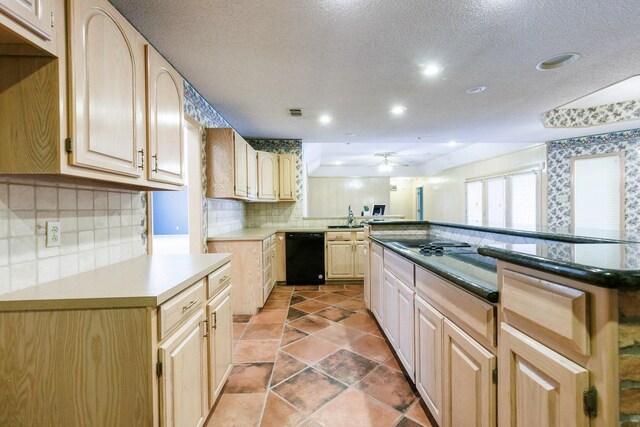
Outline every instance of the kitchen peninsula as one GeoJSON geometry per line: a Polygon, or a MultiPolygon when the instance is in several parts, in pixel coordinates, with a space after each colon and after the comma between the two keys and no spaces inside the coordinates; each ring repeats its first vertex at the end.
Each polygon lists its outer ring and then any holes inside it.
{"type": "Polygon", "coordinates": [[[398,221],[366,225],[370,273],[365,279],[365,300],[439,425],[462,425],[464,419],[477,419],[481,425],[535,423],[532,425],[609,426],[637,419],[639,384],[636,374],[640,361],[637,352],[640,335],[637,303],[640,292],[640,246],[634,236],[615,236],[598,233],[574,233],[567,230],[514,230],[449,223],[398,221]]]}

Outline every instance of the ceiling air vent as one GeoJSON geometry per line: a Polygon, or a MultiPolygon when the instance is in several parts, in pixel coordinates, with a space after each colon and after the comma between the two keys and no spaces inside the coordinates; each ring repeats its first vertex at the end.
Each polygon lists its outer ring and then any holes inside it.
{"type": "Polygon", "coordinates": [[[287,111],[289,111],[289,115],[292,117],[302,117],[302,109],[298,108],[291,108],[287,111]]]}

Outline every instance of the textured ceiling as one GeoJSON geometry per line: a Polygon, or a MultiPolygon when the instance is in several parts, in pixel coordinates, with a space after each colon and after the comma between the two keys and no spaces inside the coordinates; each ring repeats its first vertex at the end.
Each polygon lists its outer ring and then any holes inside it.
{"type": "MultiPolygon", "coordinates": [[[[428,144],[442,145],[453,139],[462,144],[489,143],[531,144],[584,134],[585,130],[544,129],[540,114],[640,72],[640,8],[637,0],[213,0],[111,0],[238,131],[246,137],[301,138],[306,143],[323,143],[320,165],[330,165],[333,160],[328,144],[349,142],[353,144],[368,143],[370,155],[379,151],[396,151],[396,144],[415,145],[415,151],[428,144]],[[538,72],[535,64],[551,55],[576,51],[583,56],[578,63],[552,71],[538,72]],[[419,65],[435,61],[444,67],[443,75],[433,80],[421,74],[419,65]],[[464,90],[481,83],[489,88],[483,93],[469,96],[464,90]],[[392,116],[388,111],[397,103],[409,108],[401,117],[392,116]],[[304,108],[304,118],[289,118],[286,111],[291,107],[304,108]],[[325,112],[335,119],[328,125],[321,125],[316,119],[325,112]]],[[[415,156],[415,161],[424,163],[444,154],[436,147],[415,156]]],[[[344,153],[345,161],[359,161],[344,153]]],[[[461,147],[446,147],[450,154],[461,147]]]]}

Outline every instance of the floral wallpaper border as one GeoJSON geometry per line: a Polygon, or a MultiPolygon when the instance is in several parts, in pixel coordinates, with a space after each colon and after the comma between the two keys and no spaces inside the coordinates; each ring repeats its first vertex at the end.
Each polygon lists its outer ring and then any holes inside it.
{"type": "Polygon", "coordinates": [[[545,127],[550,128],[571,128],[588,127],[622,122],[640,119],[640,100],[631,100],[622,102],[603,105],[595,107],[585,108],[557,108],[549,111],[544,114],[542,120],[545,127]]]}

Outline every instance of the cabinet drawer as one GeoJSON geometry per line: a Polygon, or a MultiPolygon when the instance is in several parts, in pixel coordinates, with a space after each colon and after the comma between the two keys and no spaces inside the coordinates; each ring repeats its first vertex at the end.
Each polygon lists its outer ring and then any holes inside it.
{"type": "Polygon", "coordinates": [[[189,317],[193,313],[202,306],[205,300],[205,279],[203,279],[161,305],[159,308],[158,318],[159,326],[158,331],[160,340],[164,339],[169,332],[189,317]]]}
{"type": "Polygon", "coordinates": [[[359,231],[355,233],[356,235],[356,240],[361,241],[362,241],[366,238],[365,237],[364,231],[359,231]]]}
{"type": "MultiPolygon", "coordinates": [[[[460,289],[423,268],[416,267],[416,287],[418,294],[457,324],[468,333],[484,344],[492,347],[496,347],[496,334],[495,311],[494,306],[460,289]]],[[[385,250],[385,263],[387,254],[385,250]]]]}
{"type": "Polygon", "coordinates": [[[231,263],[228,263],[223,266],[219,268],[212,273],[208,277],[208,290],[207,297],[208,299],[214,296],[231,279],[231,263]]]}
{"type": "Polygon", "coordinates": [[[414,285],[414,264],[398,255],[386,249],[384,251],[384,268],[386,269],[408,286],[413,287],[414,285]]]}
{"type": "Polygon", "coordinates": [[[348,232],[327,232],[326,235],[326,239],[329,241],[348,241],[352,240],[352,234],[349,230],[348,232]]]}
{"type": "Polygon", "coordinates": [[[272,273],[270,268],[263,270],[263,285],[271,285],[272,281],[272,273]]]}
{"type": "Polygon", "coordinates": [[[542,328],[544,334],[553,336],[562,344],[585,355],[590,355],[590,340],[588,328],[588,315],[587,294],[582,291],[555,283],[508,270],[504,270],[503,285],[501,292],[502,311],[508,323],[513,324],[526,332],[528,328],[538,331],[542,328]]]}
{"type": "Polygon", "coordinates": [[[271,241],[270,237],[265,239],[262,242],[262,248],[263,252],[268,250],[270,246],[271,242],[271,241]]]}
{"type": "Polygon", "coordinates": [[[270,237],[270,246],[275,246],[276,239],[276,235],[275,234],[270,237]]]}

